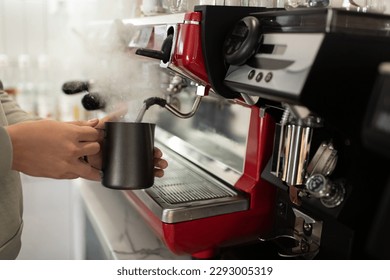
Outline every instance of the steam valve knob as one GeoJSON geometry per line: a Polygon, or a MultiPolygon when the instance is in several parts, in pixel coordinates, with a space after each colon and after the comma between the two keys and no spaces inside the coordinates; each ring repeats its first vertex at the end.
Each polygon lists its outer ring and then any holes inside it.
{"type": "Polygon", "coordinates": [[[161,47],[160,51],[149,49],[141,48],[136,50],[136,54],[139,55],[148,57],[162,60],[164,62],[162,63],[167,63],[170,59],[170,54],[172,49],[173,41],[173,34],[169,34],[165,39],[161,47]]]}

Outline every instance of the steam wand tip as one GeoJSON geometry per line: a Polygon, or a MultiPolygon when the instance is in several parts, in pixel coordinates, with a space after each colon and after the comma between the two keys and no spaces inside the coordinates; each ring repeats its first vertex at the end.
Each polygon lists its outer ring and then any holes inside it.
{"type": "Polygon", "coordinates": [[[144,106],[146,106],[146,109],[149,109],[149,107],[156,104],[164,108],[167,103],[168,102],[164,99],[159,97],[152,97],[145,100],[144,101],[144,106]]]}
{"type": "Polygon", "coordinates": [[[141,122],[146,111],[148,109],[153,105],[157,104],[158,105],[164,108],[167,103],[165,99],[157,97],[152,97],[145,100],[144,99],[144,104],[141,109],[135,121],[136,122],[141,122]]]}

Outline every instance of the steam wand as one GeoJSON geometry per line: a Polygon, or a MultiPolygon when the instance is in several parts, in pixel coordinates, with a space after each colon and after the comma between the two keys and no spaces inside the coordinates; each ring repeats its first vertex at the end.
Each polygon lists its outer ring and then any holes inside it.
{"type": "Polygon", "coordinates": [[[141,122],[145,113],[147,109],[153,105],[158,105],[161,107],[165,108],[173,114],[178,117],[183,118],[189,118],[193,116],[196,112],[199,107],[201,100],[203,96],[199,95],[197,95],[191,110],[187,113],[183,113],[178,110],[174,107],[167,103],[165,99],[157,97],[152,97],[145,100],[144,99],[144,104],[139,113],[135,121],[136,122],[141,122]]]}

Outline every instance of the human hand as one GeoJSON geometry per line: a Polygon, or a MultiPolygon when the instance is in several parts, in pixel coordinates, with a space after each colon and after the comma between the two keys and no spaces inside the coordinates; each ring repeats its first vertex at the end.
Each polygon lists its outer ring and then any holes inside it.
{"type": "Polygon", "coordinates": [[[79,159],[85,156],[92,156],[100,152],[99,137],[99,131],[92,127],[94,122],[84,126],[50,120],[40,120],[24,122],[12,125],[6,127],[12,143],[13,149],[13,156],[12,169],[32,176],[53,178],[60,179],[72,179],[80,177],[91,180],[101,181],[100,171],[79,159]]]}
{"type": "Polygon", "coordinates": [[[159,148],[155,147],[154,148],[154,164],[155,168],[154,169],[154,173],[155,177],[163,177],[164,175],[164,169],[168,167],[168,162],[164,159],[162,158],[163,154],[159,148]]]}
{"type": "MultiPolygon", "coordinates": [[[[121,119],[127,112],[127,108],[120,108],[120,109],[109,114],[100,120],[96,119],[88,121],[89,122],[83,121],[74,121],[70,123],[83,126],[91,126],[95,128],[99,131],[99,136],[98,141],[102,147],[103,138],[105,123],[108,121],[117,121],[121,119]]],[[[154,146],[154,173],[155,177],[164,177],[164,169],[167,169],[168,163],[164,158],[163,160],[163,155],[162,151],[158,148],[154,146]]],[[[93,167],[99,170],[103,169],[102,168],[102,149],[96,154],[88,156],[88,163],[93,167]]]]}
{"type": "Polygon", "coordinates": [[[95,119],[87,121],[79,121],[71,122],[78,125],[83,125],[92,126],[99,131],[99,137],[98,141],[100,145],[101,149],[98,153],[94,155],[88,156],[88,163],[93,167],[99,170],[103,169],[102,168],[102,151],[103,141],[104,135],[105,123],[109,121],[117,121],[121,119],[127,112],[127,107],[120,107],[120,108],[104,117],[104,118],[99,119],[95,119]]]}

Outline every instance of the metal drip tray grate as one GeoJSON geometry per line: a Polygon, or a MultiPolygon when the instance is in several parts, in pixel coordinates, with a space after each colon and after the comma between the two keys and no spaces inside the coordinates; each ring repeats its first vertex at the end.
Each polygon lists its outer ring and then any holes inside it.
{"type": "Polygon", "coordinates": [[[177,204],[185,202],[198,201],[212,199],[228,197],[232,197],[233,195],[225,190],[211,186],[202,184],[192,183],[185,184],[163,185],[154,186],[154,191],[159,197],[167,203],[173,204],[177,204]]]}
{"type": "Polygon", "coordinates": [[[169,171],[166,172],[163,178],[156,178],[154,187],[144,190],[133,191],[164,223],[174,223],[202,218],[218,215],[247,210],[249,206],[248,199],[240,193],[216,180],[211,176],[197,167],[175,156],[165,155],[169,163],[169,171]]]}
{"type": "Polygon", "coordinates": [[[175,172],[174,176],[166,178],[162,183],[158,183],[153,186],[153,192],[165,202],[171,204],[180,204],[180,203],[214,199],[218,198],[231,197],[235,195],[235,193],[224,188],[219,187],[211,184],[205,180],[189,171],[182,171],[178,173],[175,172]]]}

